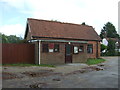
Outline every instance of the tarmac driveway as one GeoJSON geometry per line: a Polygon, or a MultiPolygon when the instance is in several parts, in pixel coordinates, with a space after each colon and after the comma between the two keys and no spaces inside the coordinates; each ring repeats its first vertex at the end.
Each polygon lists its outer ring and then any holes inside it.
{"type": "Polygon", "coordinates": [[[118,57],[102,57],[107,61],[101,64],[89,66],[85,64],[70,64],[57,66],[56,68],[40,67],[3,67],[3,88],[118,88],[118,57]]]}

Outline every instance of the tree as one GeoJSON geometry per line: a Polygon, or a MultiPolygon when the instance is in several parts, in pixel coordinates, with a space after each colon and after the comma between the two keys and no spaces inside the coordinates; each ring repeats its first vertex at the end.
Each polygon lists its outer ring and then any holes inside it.
{"type": "Polygon", "coordinates": [[[103,29],[101,31],[100,35],[101,39],[105,38],[106,37],[106,33],[105,28],[104,26],[103,29]]]}
{"type": "Polygon", "coordinates": [[[17,37],[16,35],[12,35],[8,36],[4,34],[1,34],[0,32],[0,36],[2,39],[2,43],[21,43],[25,41],[25,40],[22,39],[22,37],[17,37]]]}
{"type": "Polygon", "coordinates": [[[107,53],[107,55],[111,56],[115,55],[115,41],[114,41],[110,39],[111,40],[108,40],[107,53]]]}
{"type": "Polygon", "coordinates": [[[103,29],[101,31],[100,36],[102,39],[107,37],[110,38],[119,38],[119,35],[118,35],[114,25],[112,23],[108,22],[103,26],[103,29]]]}
{"type": "Polygon", "coordinates": [[[6,37],[8,37],[9,44],[10,43],[19,43],[20,40],[23,40],[21,38],[16,36],[17,35],[11,35],[6,37]]]}
{"type": "Polygon", "coordinates": [[[108,49],[106,48],[108,47],[103,44],[101,44],[101,52],[106,49],[108,49]]]}
{"type": "Polygon", "coordinates": [[[55,20],[51,19],[53,20],[50,21],[61,22],[57,20],[55,20]]]}
{"type": "Polygon", "coordinates": [[[6,35],[2,34],[2,43],[9,43],[8,39],[6,35]]]}
{"type": "Polygon", "coordinates": [[[84,21],[82,24],[82,25],[86,25],[84,21]]]}
{"type": "Polygon", "coordinates": [[[0,43],[2,43],[2,34],[0,32],[0,43]]]}

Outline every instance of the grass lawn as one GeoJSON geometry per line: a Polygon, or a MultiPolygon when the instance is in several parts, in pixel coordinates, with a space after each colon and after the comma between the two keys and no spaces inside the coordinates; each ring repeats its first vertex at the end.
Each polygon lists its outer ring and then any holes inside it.
{"type": "Polygon", "coordinates": [[[105,61],[105,59],[100,59],[102,58],[98,59],[88,59],[86,63],[86,64],[90,65],[97,64],[101,63],[105,61]]]}
{"type": "Polygon", "coordinates": [[[54,65],[42,64],[38,65],[34,64],[3,64],[3,66],[36,66],[49,67],[56,67],[54,65]]]}
{"type": "MultiPolygon", "coordinates": [[[[55,67],[55,65],[45,64],[39,64],[41,65],[33,64],[1,64],[4,66],[24,66],[22,67],[27,66],[35,66],[48,67],[55,67]]],[[[97,64],[101,63],[105,61],[105,59],[100,59],[102,58],[98,59],[88,59],[86,63],[86,64],[90,65],[97,64]]]]}

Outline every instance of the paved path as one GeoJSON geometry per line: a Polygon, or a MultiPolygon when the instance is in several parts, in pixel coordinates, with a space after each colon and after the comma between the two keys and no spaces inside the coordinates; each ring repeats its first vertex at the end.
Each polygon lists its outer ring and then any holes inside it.
{"type": "Polygon", "coordinates": [[[102,67],[104,70],[97,71],[95,70],[91,70],[88,68],[88,71],[81,71],[82,69],[80,68],[88,67],[87,65],[82,64],[70,64],[56,67],[56,68],[37,67],[15,67],[4,67],[3,71],[7,74],[4,75],[5,80],[4,78],[3,83],[3,87],[6,88],[118,88],[118,58],[116,57],[103,57],[107,60],[102,67]],[[17,77],[14,75],[15,73],[17,76],[17,77]]]}

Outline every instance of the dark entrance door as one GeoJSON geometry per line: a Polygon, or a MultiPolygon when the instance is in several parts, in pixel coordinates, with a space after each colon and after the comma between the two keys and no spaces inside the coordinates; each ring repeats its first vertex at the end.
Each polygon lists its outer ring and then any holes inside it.
{"type": "Polygon", "coordinates": [[[68,44],[66,44],[65,47],[65,63],[72,63],[72,45],[68,44]]]}

